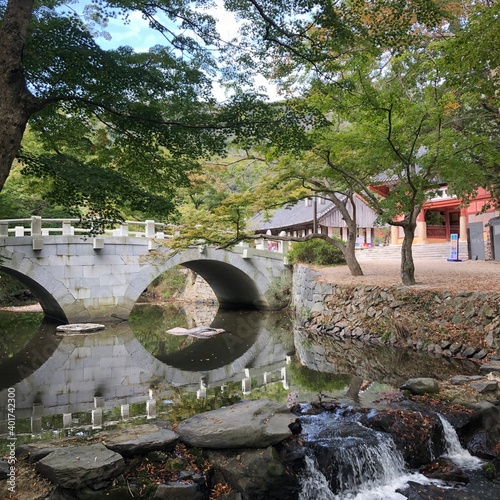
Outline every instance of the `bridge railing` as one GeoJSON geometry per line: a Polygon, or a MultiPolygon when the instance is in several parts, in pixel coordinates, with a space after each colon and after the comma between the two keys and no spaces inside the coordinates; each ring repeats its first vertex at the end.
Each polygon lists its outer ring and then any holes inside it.
{"type": "MultiPolygon", "coordinates": [[[[0,220],[0,237],[17,236],[15,237],[30,236],[69,235],[85,235],[91,233],[90,229],[84,227],[80,219],[60,218],[45,219],[38,216],[33,216],[30,218],[0,220]]],[[[126,221],[116,225],[116,228],[105,230],[104,236],[127,236],[153,238],[163,239],[173,237],[170,233],[174,233],[176,229],[175,226],[156,222],[152,220],[144,221],[126,221]]]]}
{"type": "MultiPolygon", "coordinates": [[[[43,218],[39,216],[33,216],[29,218],[9,219],[0,220],[0,238],[7,237],[13,237],[33,236],[33,250],[41,250],[43,246],[43,237],[54,235],[91,235],[91,230],[83,224],[79,218],[43,218]]],[[[148,248],[151,250],[156,248],[157,244],[154,240],[172,238],[179,233],[181,227],[170,224],[159,223],[152,220],[144,221],[126,221],[116,224],[116,228],[105,230],[104,234],[92,234],[95,249],[102,249],[104,244],[103,236],[148,238],[148,248]]],[[[270,241],[266,239],[257,239],[251,248],[247,242],[243,242],[233,247],[233,251],[242,253],[243,258],[250,259],[254,256],[266,254],[272,258],[282,258],[287,253],[289,245],[288,241],[270,241]]],[[[206,245],[202,241],[198,242],[200,253],[204,253],[206,245]]]]}

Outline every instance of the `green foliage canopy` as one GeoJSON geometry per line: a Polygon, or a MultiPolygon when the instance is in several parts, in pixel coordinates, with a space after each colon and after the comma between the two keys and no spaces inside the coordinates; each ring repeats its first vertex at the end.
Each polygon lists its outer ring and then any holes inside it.
{"type": "Polygon", "coordinates": [[[224,102],[218,102],[213,95],[213,82],[222,74],[212,51],[220,46],[214,19],[202,9],[212,4],[209,0],[199,0],[195,6],[186,0],[133,0],[88,0],[84,18],[71,8],[78,1],[46,0],[0,0],[0,174],[0,190],[4,184],[16,158],[26,166],[25,172],[46,180],[52,187],[46,194],[53,202],[67,204],[76,215],[106,219],[118,219],[123,208],[156,216],[173,212],[175,188],[189,185],[188,172],[199,169],[201,160],[225,153],[228,137],[251,143],[272,135],[276,140],[285,126],[292,135],[294,117],[283,108],[277,113],[255,92],[236,92],[224,102]],[[132,12],[139,12],[164,37],[165,43],[140,54],[128,46],[105,51],[96,43],[110,17],[120,18],[125,23],[132,12]],[[27,143],[20,149],[27,123],[39,146],[34,149],[27,143]]]}

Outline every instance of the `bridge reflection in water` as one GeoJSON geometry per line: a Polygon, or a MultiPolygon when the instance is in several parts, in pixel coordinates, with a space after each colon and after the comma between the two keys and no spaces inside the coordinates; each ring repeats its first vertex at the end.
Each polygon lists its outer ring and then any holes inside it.
{"type": "MultiPolygon", "coordinates": [[[[477,373],[477,365],[471,361],[430,356],[426,353],[380,346],[368,346],[354,339],[341,341],[296,328],[286,313],[278,311],[218,311],[210,324],[227,332],[211,339],[194,339],[169,335],[164,332],[174,326],[196,326],[161,307],[144,306],[142,322],[111,323],[106,330],[91,335],[60,337],[55,334],[55,326],[44,322],[38,331],[18,353],[0,363],[0,409],[6,409],[8,388],[16,388],[16,418],[34,434],[56,427],[81,429],[71,417],[85,415],[83,419],[94,427],[99,428],[118,418],[128,419],[134,403],[140,404],[143,417],[154,418],[157,414],[156,403],[168,399],[178,399],[179,391],[205,398],[210,389],[221,394],[228,385],[235,396],[246,398],[252,390],[284,398],[312,401],[321,395],[351,404],[378,405],[383,392],[399,387],[409,377],[429,376],[441,379],[455,375],[477,373]],[[288,365],[291,356],[300,361],[288,365]]],[[[197,305],[198,320],[194,324],[209,324],[212,316],[204,314],[197,305]]],[[[6,434],[7,421],[0,423],[0,440],[6,434]]]]}
{"type": "MultiPolygon", "coordinates": [[[[276,323],[283,327],[283,313],[256,311],[219,311],[211,326],[224,329],[225,333],[209,339],[196,339],[176,352],[162,352],[161,347],[154,356],[143,345],[128,322],[108,324],[105,330],[89,335],[57,336],[53,324],[43,323],[30,342],[18,353],[0,366],[1,378],[0,407],[6,407],[8,387],[16,389],[16,419],[31,419],[32,432],[41,432],[41,417],[62,415],[64,424],[70,427],[72,413],[92,412],[92,420],[96,427],[101,426],[103,410],[120,407],[122,416],[128,417],[129,404],[146,402],[147,416],[154,417],[157,397],[168,397],[169,391],[180,389],[197,393],[199,397],[205,397],[207,389],[233,382],[241,383],[241,394],[247,394],[251,388],[278,380],[286,387],[286,361],[289,353],[282,343],[276,341],[276,323]]],[[[162,331],[154,333],[158,338],[170,336],[162,331]]],[[[290,323],[286,329],[290,339],[292,327],[290,323]]]]}

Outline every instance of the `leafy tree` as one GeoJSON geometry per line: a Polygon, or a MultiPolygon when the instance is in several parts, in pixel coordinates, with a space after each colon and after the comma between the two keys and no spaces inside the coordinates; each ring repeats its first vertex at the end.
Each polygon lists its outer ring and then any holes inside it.
{"type": "MultiPolygon", "coordinates": [[[[402,251],[401,276],[404,284],[414,284],[414,266],[411,248],[416,226],[416,218],[428,194],[437,184],[438,176],[469,189],[479,181],[480,175],[463,153],[472,149],[460,147],[461,139],[452,123],[450,103],[453,90],[445,80],[446,73],[434,48],[435,41],[449,38],[456,3],[450,2],[381,0],[376,2],[359,0],[329,3],[302,1],[289,2],[252,0],[244,1],[234,0],[226,4],[246,21],[242,30],[242,45],[248,50],[257,44],[260,57],[248,58],[244,52],[237,61],[263,71],[268,66],[268,76],[278,82],[286,94],[306,95],[309,104],[318,106],[331,121],[331,126],[313,135],[311,151],[320,161],[305,167],[306,162],[301,158],[296,169],[292,166],[284,176],[300,176],[304,185],[316,191],[331,193],[334,198],[348,189],[362,193],[379,214],[380,220],[403,228],[405,235],[402,251]],[[370,186],[377,183],[377,173],[390,188],[382,199],[371,191],[370,186]]],[[[488,149],[483,149],[483,159],[488,156],[488,149]]]]}
{"type": "Polygon", "coordinates": [[[288,252],[287,255],[289,262],[294,263],[296,262],[309,263],[321,265],[334,265],[345,264],[345,259],[341,252],[335,247],[320,239],[310,240],[310,241],[295,243],[288,252]]]}
{"type": "Polygon", "coordinates": [[[70,8],[77,0],[0,0],[0,176],[0,189],[2,189],[16,157],[25,165],[25,172],[39,177],[53,187],[48,193],[52,202],[66,204],[78,215],[101,220],[121,218],[121,208],[163,216],[172,211],[175,187],[188,185],[188,172],[197,169],[201,160],[224,153],[228,136],[253,140],[275,131],[278,119],[256,93],[235,93],[226,103],[218,103],[212,95],[212,82],[217,76],[217,64],[209,49],[219,44],[213,18],[200,10],[211,3],[207,0],[200,0],[195,9],[187,0],[173,1],[88,0],[84,20],[70,8]],[[136,53],[130,46],[105,51],[96,42],[110,17],[120,17],[125,22],[131,12],[140,12],[164,38],[165,43],[151,48],[148,52],[136,53]],[[28,123],[32,132],[42,146],[41,150],[33,150],[27,143],[21,150],[21,142],[28,123]]]}
{"type": "MultiPolygon", "coordinates": [[[[261,2],[251,0],[247,2],[229,2],[228,8],[235,10],[244,21],[241,40],[237,44],[238,52],[228,50],[227,54],[243,65],[263,72],[280,84],[286,93],[299,91],[308,97],[294,100],[328,119],[321,121],[321,128],[311,131],[301,145],[289,140],[279,144],[269,142],[264,149],[267,159],[272,160],[259,185],[246,192],[226,197],[212,212],[184,211],[190,229],[182,236],[187,240],[197,238],[224,246],[253,237],[247,226],[248,219],[256,209],[269,209],[296,201],[313,193],[329,198],[341,213],[349,229],[347,243],[319,233],[300,238],[288,236],[273,238],[295,241],[306,241],[312,238],[324,239],[341,250],[353,275],[361,275],[362,271],[355,255],[356,222],[355,193],[362,191],[375,206],[380,201],[369,188],[370,179],[395,162],[380,164],[383,154],[375,160],[360,152],[366,143],[363,129],[374,124],[365,122],[380,105],[369,101],[373,94],[380,90],[371,82],[378,65],[386,64],[387,46],[392,44],[401,51],[418,39],[403,40],[417,16],[435,23],[438,11],[432,2],[347,2],[331,5],[298,1],[286,5],[281,1],[261,2]],[[387,12],[392,13],[391,22],[396,20],[390,31],[380,28],[386,26],[387,12]],[[364,113],[365,124],[358,123],[357,112],[364,113]],[[257,52],[258,57],[247,58],[250,51],[257,52]],[[211,229],[203,234],[205,226],[211,229]],[[349,159],[349,151],[355,151],[349,159]]],[[[380,108],[376,119],[383,122],[380,108]]]]}
{"type": "Polygon", "coordinates": [[[490,191],[498,204],[500,199],[500,82],[498,75],[500,64],[500,34],[497,28],[500,14],[500,3],[492,1],[481,1],[477,2],[465,2],[465,7],[460,13],[452,27],[452,35],[435,44],[435,50],[443,64],[442,69],[450,90],[447,102],[448,113],[452,119],[452,126],[460,135],[460,146],[464,162],[477,164],[479,171],[472,186],[467,171],[462,175],[450,171],[449,179],[452,187],[459,196],[472,197],[477,186],[485,187],[490,191]]]}

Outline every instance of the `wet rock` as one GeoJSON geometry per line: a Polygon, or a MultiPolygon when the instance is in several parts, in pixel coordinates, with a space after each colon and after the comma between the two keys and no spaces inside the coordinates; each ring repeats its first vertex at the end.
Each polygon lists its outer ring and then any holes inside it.
{"type": "Polygon", "coordinates": [[[182,441],[191,446],[206,448],[264,448],[270,445],[275,444],[292,435],[289,425],[294,422],[295,418],[285,406],[275,401],[269,400],[257,400],[253,401],[245,401],[217,410],[211,411],[196,415],[179,423],[176,431],[182,441]]]}
{"type": "Polygon", "coordinates": [[[208,451],[210,461],[222,475],[225,481],[234,489],[241,493],[242,497],[254,500],[266,500],[270,498],[281,498],[280,493],[285,485],[285,468],[273,446],[265,449],[259,449],[219,451],[208,451]]]}
{"type": "Polygon", "coordinates": [[[168,429],[159,428],[158,426],[147,424],[148,425],[137,426],[126,429],[120,429],[119,431],[101,432],[99,436],[103,443],[107,448],[120,454],[124,457],[146,454],[153,451],[165,451],[173,449],[180,438],[176,433],[168,429]]]}
{"type": "Polygon", "coordinates": [[[438,383],[435,379],[431,378],[414,378],[408,380],[399,387],[404,390],[409,390],[412,394],[417,395],[422,395],[428,393],[435,393],[439,392],[439,387],[438,383]]]}
{"type": "Polygon", "coordinates": [[[436,414],[419,411],[384,410],[376,413],[371,413],[359,419],[362,424],[372,429],[385,432],[391,435],[397,448],[402,454],[408,466],[414,468],[419,467],[432,461],[434,457],[439,456],[443,453],[445,445],[444,433],[442,423],[436,414]]]}
{"type": "Polygon", "coordinates": [[[498,382],[496,381],[491,380],[486,380],[484,381],[478,381],[471,384],[470,387],[478,392],[482,393],[494,391],[498,389],[498,382]]]}
{"type": "Polygon", "coordinates": [[[301,421],[297,419],[288,426],[293,434],[296,435],[301,433],[302,431],[302,426],[300,422],[301,421]]]}
{"type": "Polygon", "coordinates": [[[424,485],[410,480],[406,489],[397,490],[398,492],[404,495],[408,500],[477,500],[477,497],[472,493],[462,490],[450,488],[445,488],[434,485],[424,485]]]}
{"type": "Polygon", "coordinates": [[[474,455],[484,459],[491,460],[499,457],[498,444],[500,441],[500,408],[490,403],[483,403],[475,406],[476,411],[471,417],[468,423],[460,429],[460,436],[469,452],[474,455]]]}
{"type": "Polygon", "coordinates": [[[440,458],[420,468],[420,473],[431,479],[437,479],[449,482],[456,482],[466,484],[469,482],[469,477],[449,459],[445,458],[440,458]]]}
{"type": "Polygon", "coordinates": [[[50,453],[36,463],[36,470],[55,484],[63,488],[74,489],[80,489],[87,486],[97,490],[96,486],[105,486],[113,478],[121,474],[126,467],[122,456],[110,450],[100,443],[86,446],[72,446],[59,449],[50,453]]]}

